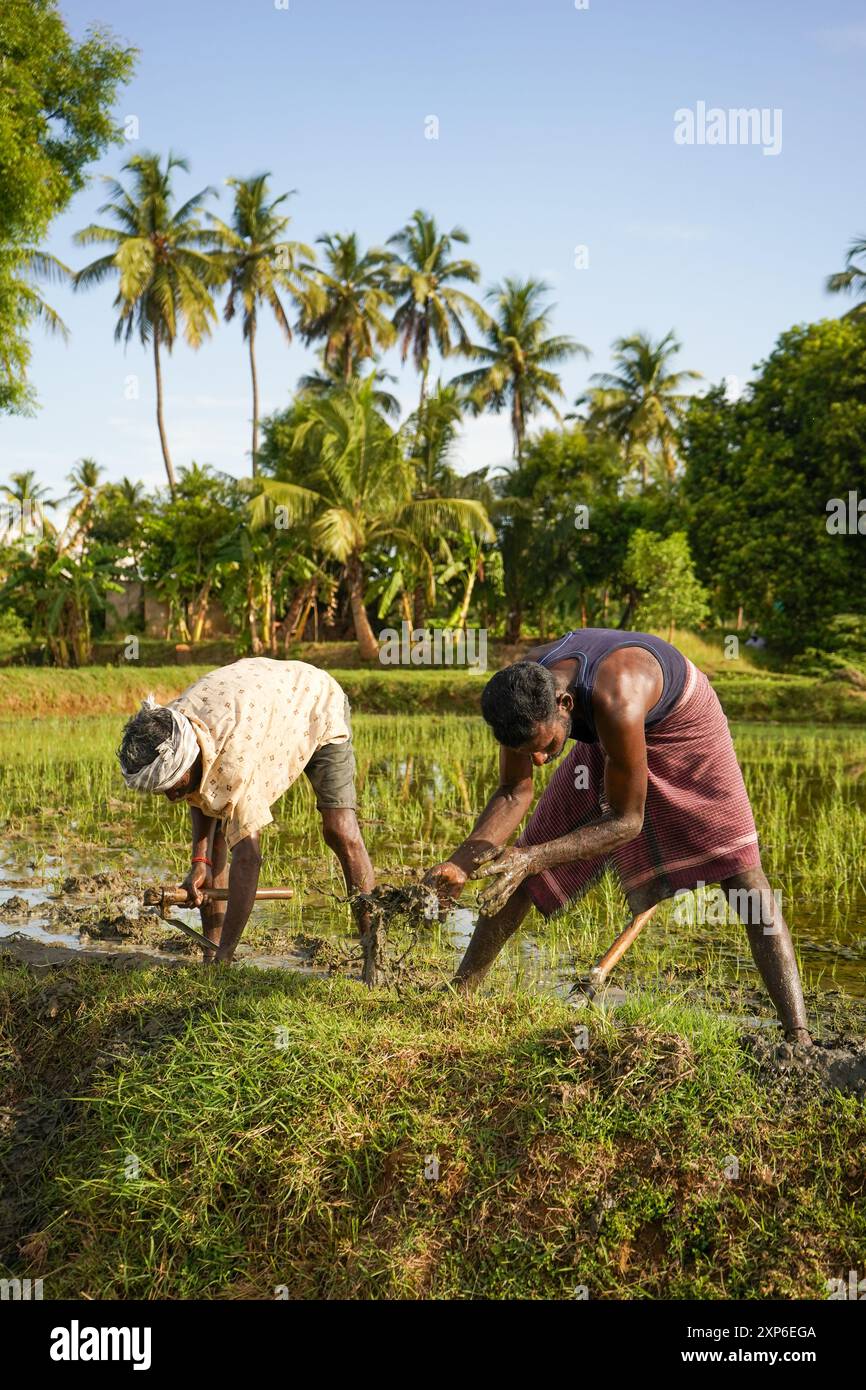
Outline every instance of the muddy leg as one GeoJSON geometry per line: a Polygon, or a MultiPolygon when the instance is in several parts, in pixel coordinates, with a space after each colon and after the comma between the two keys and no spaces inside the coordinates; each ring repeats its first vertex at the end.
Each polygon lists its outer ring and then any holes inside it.
{"type": "Polygon", "coordinates": [[[492,917],[481,916],[463,958],[452,981],[452,985],[463,990],[474,990],[480,985],[505,942],[519,928],[533,903],[525,884],[521,884],[515,891],[501,910],[492,917]]]}
{"type": "MultiPolygon", "coordinates": [[[[375,886],[375,873],[362,837],[355,810],[348,808],[320,809],[324,839],[336,855],[341,865],[348,893],[370,893],[375,886]]],[[[380,945],[371,912],[365,909],[353,909],[365,955],[362,978],[369,986],[378,983],[381,961],[380,945]]]]}
{"type": "Polygon", "coordinates": [[[788,1041],[811,1042],[799,973],[790,933],[779,906],[762,869],[751,869],[723,880],[721,886],[729,904],[744,923],[753,957],[769,994],[776,1008],[788,1041]]]}
{"type": "MultiPolygon", "coordinates": [[[[227,844],[219,822],[215,822],[207,855],[213,863],[212,878],[212,886],[218,888],[228,888],[229,869],[227,844]]],[[[219,945],[223,921],[227,907],[227,902],[205,899],[200,909],[203,933],[209,941],[213,942],[215,947],[219,945]]],[[[203,955],[206,961],[213,960],[214,952],[208,952],[203,955]]]]}

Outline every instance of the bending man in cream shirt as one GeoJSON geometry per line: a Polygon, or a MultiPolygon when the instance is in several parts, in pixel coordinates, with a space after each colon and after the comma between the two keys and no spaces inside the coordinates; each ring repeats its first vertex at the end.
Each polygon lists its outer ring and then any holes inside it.
{"type": "Polygon", "coordinates": [[[348,701],[341,687],[328,673],[303,662],[250,658],[213,671],[198,680],[167,706],[158,706],[150,696],[125,727],[118,756],[126,785],[141,791],[165,795],[171,802],[186,801],[191,811],[191,866],[184,883],[190,904],[200,907],[205,936],[214,944],[216,962],[230,962],[254,904],[261,862],[259,831],[273,820],[270,808],[303,771],[315,790],[325,841],[339,858],[348,892],[370,892],[376,880],[356,816],[355,771],[348,701]],[[203,898],[202,887],[228,887],[227,903],[203,898]]]}

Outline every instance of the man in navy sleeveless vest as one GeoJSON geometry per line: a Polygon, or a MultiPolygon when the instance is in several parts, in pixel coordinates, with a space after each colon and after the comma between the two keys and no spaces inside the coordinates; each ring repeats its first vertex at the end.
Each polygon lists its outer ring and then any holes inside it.
{"type": "Polygon", "coordinates": [[[516,931],[533,905],[546,917],[579,899],[611,864],[616,870],[633,913],[701,884],[718,884],[745,925],[752,953],[789,1040],[810,1043],[800,979],[790,933],[761,866],[754,819],[724,713],[706,677],[672,645],[650,634],[583,628],[531,652],[527,658],[494,674],[482,694],[482,712],[500,745],[500,783],[467,840],[427,876],[444,897],[456,898],[468,878],[493,877],[481,900],[483,911],[453,984],[477,988],[505,941],[516,931]],[[510,848],[505,846],[531,805],[533,768],[559,759],[571,739],[573,746],[551,779],[520,839],[510,848]]]}

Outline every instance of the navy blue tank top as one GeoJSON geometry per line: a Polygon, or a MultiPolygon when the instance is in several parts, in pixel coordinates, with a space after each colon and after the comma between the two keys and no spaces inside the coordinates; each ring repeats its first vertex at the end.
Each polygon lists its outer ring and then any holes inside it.
{"type": "Polygon", "coordinates": [[[684,687],[688,668],[685,657],[669,643],[653,635],[619,630],[586,628],[571,631],[538,661],[545,668],[564,660],[577,660],[578,670],[568,689],[575,695],[575,706],[572,716],[571,737],[582,742],[598,742],[598,737],[594,722],[591,699],[598,667],[607,654],[622,647],[639,647],[650,651],[659,662],[663,675],[663,691],[658,701],[647,713],[644,727],[650,727],[660,722],[672,710],[684,687]]]}

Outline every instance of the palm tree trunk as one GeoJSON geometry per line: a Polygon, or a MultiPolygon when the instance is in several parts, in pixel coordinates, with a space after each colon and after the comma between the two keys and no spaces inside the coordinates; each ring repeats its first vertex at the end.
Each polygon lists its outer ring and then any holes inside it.
{"type": "Polygon", "coordinates": [[[287,653],[294,636],[299,617],[308,597],[313,583],[309,582],[298,587],[293,596],[283,622],[284,640],[284,646],[287,653]]]}
{"type": "Polygon", "coordinates": [[[262,618],[262,642],[264,650],[272,650],[274,645],[272,638],[273,597],[272,592],[272,575],[270,566],[266,563],[261,568],[261,598],[260,602],[262,618]]]}
{"type": "Polygon", "coordinates": [[[418,629],[425,628],[427,617],[427,592],[425,580],[421,579],[414,585],[413,598],[413,618],[414,626],[418,629]]]}
{"type": "Polygon", "coordinates": [[[346,567],[350,602],[356,638],[358,642],[360,655],[363,660],[375,660],[378,655],[378,643],[371,627],[364,603],[363,592],[363,572],[359,556],[354,554],[349,557],[346,567]]]}
{"type": "Polygon", "coordinates": [[[423,411],[424,406],[427,398],[427,388],[429,369],[429,356],[425,355],[422,366],[420,395],[419,404],[419,412],[423,411]]]}
{"type": "Polygon", "coordinates": [[[521,397],[515,386],[512,399],[512,425],[514,444],[514,456],[519,466],[522,461],[524,430],[524,424],[521,397]]]}
{"type": "Polygon", "coordinates": [[[465,628],[470,603],[478,572],[481,556],[480,547],[478,547],[467,581],[461,605],[456,622],[457,629],[461,630],[465,628]]]}
{"type": "Polygon", "coordinates": [[[196,598],[193,605],[193,621],[191,631],[191,641],[195,643],[201,641],[204,625],[206,620],[210,593],[212,582],[212,577],[208,577],[196,598]]]}
{"type": "Polygon", "coordinates": [[[247,613],[247,621],[252,654],[256,656],[261,654],[262,646],[258,631],[255,594],[252,572],[250,571],[247,576],[246,583],[247,613]]]}
{"type": "Polygon", "coordinates": [[[163,395],[161,366],[159,354],[159,334],[155,327],[153,337],[154,361],[156,384],[157,412],[157,421],[160,440],[171,496],[175,496],[177,483],[169,451],[163,416],[163,395]]]}
{"type": "Polygon", "coordinates": [[[514,644],[520,640],[523,620],[523,614],[522,605],[518,599],[508,612],[505,635],[505,641],[510,644],[514,644]]]}
{"type": "Polygon", "coordinates": [[[309,619],[311,614],[315,615],[314,627],[317,633],[318,627],[317,623],[318,607],[318,580],[313,580],[309,587],[302,612],[296,624],[295,635],[298,641],[303,641],[309,619]]]}
{"type": "Polygon", "coordinates": [[[252,419],[252,477],[257,476],[257,449],[259,405],[257,374],[255,356],[255,335],[256,327],[254,316],[251,320],[249,342],[249,349],[252,389],[253,410],[252,419]]]}

